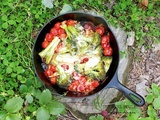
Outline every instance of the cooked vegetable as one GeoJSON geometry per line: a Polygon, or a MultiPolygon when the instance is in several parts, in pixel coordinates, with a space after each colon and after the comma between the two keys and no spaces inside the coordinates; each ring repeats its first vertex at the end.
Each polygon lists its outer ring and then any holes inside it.
{"type": "Polygon", "coordinates": [[[113,51],[111,47],[110,42],[109,34],[106,35],[104,30],[105,30],[104,26],[102,25],[95,26],[91,23],[87,23],[87,22],[82,26],[79,21],[71,20],[66,20],[61,22],[57,22],[54,26],[50,31],[50,33],[47,33],[45,38],[43,42],[42,41],[42,46],[44,49],[39,54],[40,56],[48,66],[44,73],[50,80],[50,82],[71,91],[88,93],[95,89],[105,78],[106,77],[106,73],[108,70],[112,61],[112,53],[113,51]]]}
{"type": "Polygon", "coordinates": [[[105,72],[107,72],[110,66],[112,61],[112,57],[110,56],[104,56],[103,55],[102,60],[104,64],[105,72]]]}
{"type": "Polygon", "coordinates": [[[55,37],[49,45],[43,50],[39,53],[39,54],[42,59],[45,59],[45,63],[48,64],[49,64],[51,60],[56,48],[60,41],[61,40],[57,37],[55,37]]]}

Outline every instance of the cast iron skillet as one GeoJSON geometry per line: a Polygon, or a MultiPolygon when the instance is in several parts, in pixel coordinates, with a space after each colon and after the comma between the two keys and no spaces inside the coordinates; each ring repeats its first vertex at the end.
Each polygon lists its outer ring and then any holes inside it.
{"type": "Polygon", "coordinates": [[[143,98],[138,94],[130,90],[121,84],[118,79],[117,75],[117,71],[119,60],[119,50],[118,45],[116,39],[109,28],[105,19],[101,17],[97,16],[94,16],[86,13],[78,12],[70,12],[72,13],[68,13],[60,15],[54,18],[49,22],[45,25],[39,33],[36,39],[35,43],[33,47],[33,62],[35,70],[36,73],[38,77],[42,82],[46,88],[47,88],[55,95],[64,95],[65,93],[65,97],[75,98],[86,97],[94,94],[100,91],[105,88],[115,88],[122,92],[123,94],[135,104],[138,106],[140,106],[144,105],[145,102],[143,98]],[[107,30],[110,34],[111,44],[110,42],[112,49],[113,47],[113,60],[111,64],[110,68],[106,74],[106,77],[103,83],[102,83],[93,91],[87,94],[71,92],[59,87],[56,85],[51,85],[49,81],[45,76],[43,72],[44,72],[44,69],[43,69],[45,66],[40,57],[38,54],[42,49],[41,45],[45,37],[45,36],[50,30],[56,22],[60,22],[68,19],[72,19],[83,22],[86,21],[91,22],[95,25],[103,24],[107,30]]]}

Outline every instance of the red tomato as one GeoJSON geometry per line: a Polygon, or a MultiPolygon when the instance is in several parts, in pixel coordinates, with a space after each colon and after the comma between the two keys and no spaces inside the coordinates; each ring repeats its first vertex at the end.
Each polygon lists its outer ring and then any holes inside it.
{"type": "Polygon", "coordinates": [[[42,44],[42,48],[46,48],[49,44],[49,42],[47,41],[43,41],[42,44]]]}
{"type": "Polygon", "coordinates": [[[61,34],[58,35],[58,36],[61,40],[67,37],[67,34],[65,33],[61,34]]]}
{"type": "Polygon", "coordinates": [[[58,30],[58,34],[64,34],[65,32],[65,30],[61,28],[59,29],[58,30]]]}
{"type": "Polygon", "coordinates": [[[47,76],[48,77],[52,75],[53,73],[54,72],[48,69],[44,72],[45,76],[47,76]]]}
{"type": "Polygon", "coordinates": [[[74,26],[75,25],[75,21],[70,19],[69,21],[68,19],[66,23],[68,27],[69,24],[70,26],[74,26]]]}
{"type": "Polygon", "coordinates": [[[103,54],[106,56],[111,56],[113,53],[113,51],[111,47],[103,50],[103,54]]]}
{"type": "Polygon", "coordinates": [[[110,41],[109,36],[107,35],[105,35],[101,37],[101,45],[104,44],[111,42],[110,41]]]}
{"type": "Polygon", "coordinates": [[[81,76],[79,80],[80,85],[81,84],[84,84],[87,80],[88,79],[84,76],[81,76]]]}
{"type": "Polygon", "coordinates": [[[100,26],[97,26],[95,31],[102,36],[104,34],[105,30],[104,26],[102,25],[98,25],[100,26]]]}
{"type": "Polygon", "coordinates": [[[55,76],[51,77],[50,76],[50,81],[52,84],[56,84],[57,77],[55,76]]]}
{"type": "Polygon", "coordinates": [[[80,63],[85,63],[90,59],[88,58],[83,58],[82,62],[80,63]]]}
{"type": "Polygon", "coordinates": [[[65,64],[62,64],[61,67],[63,67],[64,70],[68,70],[69,69],[69,65],[65,64]]]}
{"type": "Polygon", "coordinates": [[[59,26],[61,26],[61,22],[57,22],[54,26],[54,28],[58,30],[58,29],[62,28],[59,26]]]}
{"type": "Polygon", "coordinates": [[[50,33],[54,36],[58,35],[58,32],[56,28],[55,30],[54,26],[50,31],[50,33]]]}
{"type": "Polygon", "coordinates": [[[101,48],[106,49],[110,47],[110,44],[109,43],[105,43],[100,45],[103,47],[101,48]]]}
{"type": "Polygon", "coordinates": [[[48,33],[47,33],[45,37],[46,40],[50,42],[51,41],[53,40],[54,36],[52,34],[48,33]]]}
{"type": "Polygon", "coordinates": [[[53,71],[51,72],[56,72],[56,66],[54,65],[49,65],[49,70],[53,71]]]}
{"type": "Polygon", "coordinates": [[[85,23],[83,27],[85,28],[83,29],[92,30],[92,26],[88,23],[85,23]]]}
{"type": "Polygon", "coordinates": [[[91,85],[95,88],[99,85],[99,82],[97,80],[93,80],[95,81],[92,81],[91,85]]]}

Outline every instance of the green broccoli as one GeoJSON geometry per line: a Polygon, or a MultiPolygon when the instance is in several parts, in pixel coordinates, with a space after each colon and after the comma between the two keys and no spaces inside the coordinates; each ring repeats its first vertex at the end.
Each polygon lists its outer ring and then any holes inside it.
{"type": "Polygon", "coordinates": [[[65,72],[65,71],[61,66],[58,61],[54,60],[52,60],[52,64],[54,64],[56,66],[58,78],[57,76],[57,84],[63,87],[66,87],[70,84],[71,80],[70,75],[65,72]]]}
{"type": "Polygon", "coordinates": [[[100,81],[104,80],[104,79],[106,75],[105,68],[104,70],[103,63],[101,62],[99,62],[96,66],[89,70],[85,71],[85,75],[86,75],[91,78],[94,79],[100,80],[100,81]]]}
{"type": "Polygon", "coordinates": [[[112,56],[103,56],[102,59],[103,65],[104,63],[105,72],[107,72],[109,68],[112,61],[112,56]]]}
{"type": "Polygon", "coordinates": [[[85,63],[81,64],[82,63],[75,62],[74,67],[75,70],[79,73],[83,75],[84,75],[85,66],[86,64],[85,63]]]}
{"type": "Polygon", "coordinates": [[[61,40],[57,37],[55,37],[52,41],[47,47],[48,48],[46,48],[39,53],[39,56],[43,59],[45,59],[45,63],[48,64],[49,64],[51,60],[53,55],[54,55],[55,50],[60,41],[61,40]]]}
{"type": "Polygon", "coordinates": [[[80,31],[73,26],[68,25],[70,26],[68,26],[64,23],[66,22],[62,22],[61,28],[63,28],[64,29],[66,33],[68,38],[71,39],[74,37],[72,36],[78,36],[79,32],[80,31]]]}
{"type": "Polygon", "coordinates": [[[96,47],[100,45],[100,39],[101,41],[100,35],[96,32],[94,32],[94,37],[93,38],[92,45],[96,47]]]}

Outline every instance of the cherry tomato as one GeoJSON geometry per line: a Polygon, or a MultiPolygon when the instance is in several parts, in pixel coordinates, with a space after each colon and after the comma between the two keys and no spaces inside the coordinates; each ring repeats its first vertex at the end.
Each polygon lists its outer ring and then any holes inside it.
{"type": "Polygon", "coordinates": [[[58,29],[62,28],[59,26],[61,26],[61,22],[57,22],[54,26],[54,28],[58,30],[58,29]]]}
{"type": "Polygon", "coordinates": [[[69,69],[69,65],[65,64],[62,64],[61,66],[64,70],[68,70],[69,69]]]}
{"type": "Polygon", "coordinates": [[[51,72],[56,72],[56,66],[54,65],[49,65],[49,70],[53,71],[51,72]]]}
{"type": "Polygon", "coordinates": [[[106,49],[110,47],[110,44],[109,43],[105,43],[100,45],[103,47],[101,48],[106,49]]]}
{"type": "Polygon", "coordinates": [[[68,19],[66,23],[68,27],[69,24],[70,26],[74,26],[75,25],[75,21],[70,19],[69,21],[68,19]]]}
{"type": "Polygon", "coordinates": [[[47,32],[45,39],[50,42],[51,41],[53,40],[54,36],[52,34],[48,33],[47,32]]]}
{"type": "Polygon", "coordinates": [[[86,63],[89,59],[90,58],[83,58],[82,63],[86,63]]]}
{"type": "Polygon", "coordinates": [[[50,76],[50,81],[52,84],[56,84],[57,77],[55,76],[51,77],[50,76]]]}
{"type": "Polygon", "coordinates": [[[54,26],[50,31],[50,33],[54,36],[58,35],[58,32],[56,28],[55,30],[54,26]]]}
{"type": "Polygon", "coordinates": [[[53,73],[54,72],[48,69],[44,72],[45,76],[47,76],[48,77],[52,75],[53,73]]]}
{"type": "Polygon", "coordinates": [[[88,79],[84,76],[81,76],[79,79],[79,83],[82,84],[84,84],[87,80],[88,79]]]}
{"type": "Polygon", "coordinates": [[[46,48],[49,44],[49,42],[47,41],[43,41],[42,44],[42,48],[46,48]]]}
{"type": "Polygon", "coordinates": [[[98,85],[99,87],[99,82],[97,80],[94,80],[94,82],[93,80],[91,84],[95,89],[98,85]]]}
{"type": "Polygon", "coordinates": [[[98,25],[100,26],[97,26],[95,31],[102,36],[104,34],[105,30],[104,26],[102,25],[98,25]]]}
{"type": "Polygon", "coordinates": [[[104,44],[111,42],[110,41],[109,36],[107,35],[105,35],[101,37],[101,45],[104,44]]]}
{"type": "Polygon", "coordinates": [[[67,36],[67,34],[65,33],[61,34],[58,35],[58,36],[61,40],[66,38],[67,36]]]}
{"type": "Polygon", "coordinates": [[[85,28],[83,29],[92,30],[92,26],[88,23],[85,23],[83,27],[85,28]]]}
{"type": "Polygon", "coordinates": [[[111,56],[113,53],[113,51],[111,47],[103,50],[103,54],[106,56],[111,56]]]}

